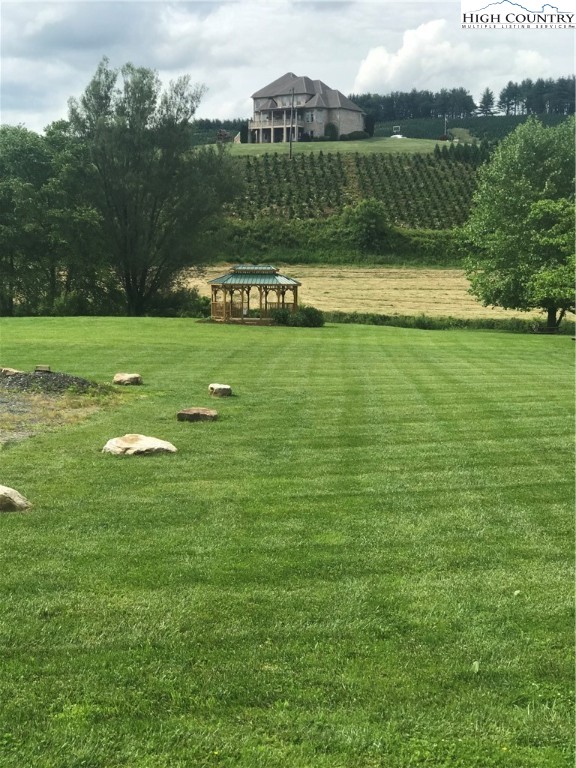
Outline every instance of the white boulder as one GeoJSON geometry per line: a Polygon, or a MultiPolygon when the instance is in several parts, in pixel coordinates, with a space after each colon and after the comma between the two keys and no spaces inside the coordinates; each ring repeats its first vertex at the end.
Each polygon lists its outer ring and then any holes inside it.
{"type": "Polygon", "coordinates": [[[142,454],[165,453],[175,453],[177,450],[174,445],[166,441],[153,437],[137,434],[127,434],[121,437],[117,437],[109,440],[101,451],[104,453],[110,453],[116,455],[131,455],[142,454]]]}
{"type": "Polygon", "coordinates": [[[0,485],[0,512],[24,510],[29,508],[32,506],[30,502],[16,490],[6,486],[0,485]]]}
{"type": "Polygon", "coordinates": [[[209,395],[217,397],[222,397],[231,396],[232,392],[232,389],[230,385],[215,383],[209,384],[209,395]]]}
{"type": "Polygon", "coordinates": [[[142,378],[140,374],[136,373],[124,373],[120,372],[115,374],[113,380],[113,384],[126,385],[138,385],[142,384],[142,378]]]}

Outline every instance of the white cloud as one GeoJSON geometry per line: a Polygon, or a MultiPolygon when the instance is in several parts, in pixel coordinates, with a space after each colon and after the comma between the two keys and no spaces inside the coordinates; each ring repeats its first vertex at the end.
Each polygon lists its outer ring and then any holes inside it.
{"type": "Polygon", "coordinates": [[[218,118],[249,117],[252,93],[288,71],[322,80],[346,94],[359,92],[466,87],[477,100],[487,86],[497,94],[509,80],[520,81],[526,77],[558,77],[573,72],[573,35],[559,31],[463,31],[459,23],[459,2],[452,0],[411,1],[371,0],[305,0],[249,0],[189,2],[185,0],[68,0],[57,2],[47,0],[0,1],[2,122],[21,122],[38,131],[53,120],[65,117],[67,97],[81,95],[102,57],[107,55],[113,68],[128,62],[157,69],[165,82],[183,73],[209,88],[197,116],[218,118]]]}
{"type": "Polygon", "coordinates": [[[446,19],[434,19],[404,32],[401,43],[395,52],[384,44],[371,48],[360,63],[353,88],[355,93],[372,92],[381,93],[427,89],[436,91],[442,88],[465,87],[477,99],[487,86],[497,94],[509,80],[519,82],[528,77],[533,78],[570,74],[573,68],[571,56],[567,54],[564,71],[558,71],[558,59],[552,63],[553,49],[542,46],[542,38],[503,34],[465,34],[446,19]],[[521,40],[525,47],[530,41],[536,45],[534,49],[515,47],[515,42],[521,40]],[[546,53],[537,49],[538,44],[546,53]]]}
{"type": "MultiPolygon", "coordinates": [[[[531,50],[518,50],[514,55],[514,69],[517,71],[526,72],[525,76],[534,78],[541,77],[545,78],[552,75],[552,68],[549,60],[537,51],[531,50]]],[[[568,71],[564,74],[570,74],[568,71]]]]}

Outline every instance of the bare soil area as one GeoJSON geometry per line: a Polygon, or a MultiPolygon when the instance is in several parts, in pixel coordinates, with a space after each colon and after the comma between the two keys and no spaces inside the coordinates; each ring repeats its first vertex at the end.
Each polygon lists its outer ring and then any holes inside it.
{"type": "Polygon", "coordinates": [[[94,399],[87,399],[86,394],[91,393],[95,394],[104,390],[101,386],[82,378],[63,373],[24,372],[8,374],[0,371],[0,446],[25,438],[44,430],[79,421],[98,410],[98,405],[94,399]]]}
{"type": "MultiPolygon", "coordinates": [[[[299,280],[303,284],[298,293],[300,302],[314,306],[325,311],[334,311],[408,315],[449,316],[463,318],[486,317],[536,317],[539,313],[525,313],[482,306],[468,292],[469,284],[462,270],[450,269],[334,266],[314,265],[276,265],[282,273],[299,280]]],[[[197,286],[202,295],[210,296],[210,287],[206,281],[225,273],[231,265],[211,266],[203,279],[194,278],[190,283],[197,286]]]]}

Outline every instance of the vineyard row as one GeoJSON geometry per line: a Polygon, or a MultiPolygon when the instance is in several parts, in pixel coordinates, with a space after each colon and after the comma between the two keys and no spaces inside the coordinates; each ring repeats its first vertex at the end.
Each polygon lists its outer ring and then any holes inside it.
{"type": "Polygon", "coordinates": [[[462,224],[467,219],[475,186],[476,168],[470,164],[432,155],[356,154],[321,153],[296,155],[292,158],[275,154],[242,160],[245,183],[244,193],[230,209],[232,216],[248,220],[272,216],[303,219],[317,218],[340,213],[345,206],[354,204],[363,199],[373,198],[382,201],[389,224],[407,228],[446,229],[462,224]]]}

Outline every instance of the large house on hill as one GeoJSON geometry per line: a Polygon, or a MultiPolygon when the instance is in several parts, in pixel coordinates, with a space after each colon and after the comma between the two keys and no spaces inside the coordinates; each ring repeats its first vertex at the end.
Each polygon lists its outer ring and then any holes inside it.
{"type": "Polygon", "coordinates": [[[248,126],[248,143],[271,143],[295,141],[332,134],[336,138],[354,131],[364,131],[364,114],[360,108],[340,92],[330,88],[320,80],[315,80],[289,72],[253,94],[254,112],[248,126]],[[326,131],[326,126],[333,126],[326,131]]]}

